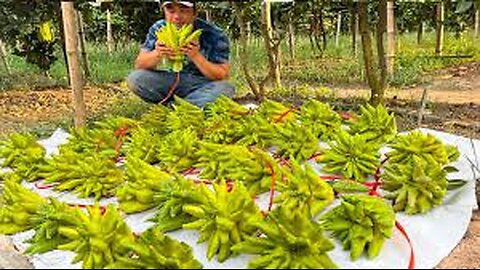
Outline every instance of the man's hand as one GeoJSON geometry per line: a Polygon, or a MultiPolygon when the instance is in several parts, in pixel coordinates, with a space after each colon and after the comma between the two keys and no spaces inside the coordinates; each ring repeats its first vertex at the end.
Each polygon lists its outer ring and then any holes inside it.
{"type": "Polygon", "coordinates": [[[164,44],[160,42],[157,42],[156,44],[155,51],[157,52],[158,58],[168,57],[169,58],[174,56],[175,54],[174,50],[170,48],[169,48],[164,44]]]}
{"type": "Polygon", "coordinates": [[[200,55],[200,48],[198,43],[197,43],[192,42],[187,45],[181,48],[180,51],[186,55],[191,59],[193,59],[199,55],[200,55]]]}

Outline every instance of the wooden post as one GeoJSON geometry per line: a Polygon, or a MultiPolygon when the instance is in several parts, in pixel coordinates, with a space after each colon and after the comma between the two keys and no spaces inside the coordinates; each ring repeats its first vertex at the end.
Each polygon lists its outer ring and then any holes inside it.
{"type": "Polygon", "coordinates": [[[78,29],[79,47],[82,57],[82,65],[85,77],[85,81],[86,80],[90,77],[89,70],[87,53],[86,48],[86,44],[84,28],[83,17],[81,13],[82,12],[77,11],[76,14],[78,29]]]}
{"type": "Polygon", "coordinates": [[[335,45],[338,49],[339,45],[339,41],[341,32],[342,14],[341,11],[340,13],[339,11],[337,17],[336,34],[335,41],[335,45]]]}
{"type": "Polygon", "coordinates": [[[67,57],[71,87],[73,92],[74,112],[74,123],[76,128],[85,126],[86,122],[86,108],[83,95],[83,84],[82,75],[78,50],[78,43],[75,16],[74,2],[68,1],[62,1],[61,4],[65,34],[65,38],[67,57]]]}
{"type": "Polygon", "coordinates": [[[206,21],[211,22],[211,13],[209,9],[205,9],[205,17],[206,21]]]}
{"type": "Polygon", "coordinates": [[[480,6],[476,6],[475,17],[474,35],[475,38],[479,38],[480,36],[480,6]]]}
{"type": "Polygon", "coordinates": [[[443,52],[444,31],[444,24],[445,10],[445,6],[443,1],[442,1],[437,4],[436,23],[436,46],[435,53],[440,56],[443,52]]]}
{"type": "Polygon", "coordinates": [[[113,40],[112,27],[111,14],[110,7],[108,7],[107,10],[107,49],[109,54],[111,54],[113,51],[113,40]]]}
{"type": "Polygon", "coordinates": [[[420,127],[421,127],[422,122],[423,118],[424,110],[426,105],[427,95],[427,88],[424,88],[421,99],[418,113],[417,126],[420,127]]]}
{"type": "Polygon", "coordinates": [[[395,48],[395,27],[394,4],[394,0],[389,0],[387,3],[387,60],[386,58],[387,64],[387,70],[388,76],[392,77],[394,73],[395,48]]]}
{"type": "Polygon", "coordinates": [[[251,23],[249,20],[246,24],[246,42],[249,46],[250,45],[252,41],[251,38],[251,23]]]}
{"type": "Polygon", "coordinates": [[[8,55],[6,49],[5,45],[1,39],[0,40],[0,60],[1,60],[7,74],[10,74],[10,68],[8,63],[7,56],[8,55]]]}

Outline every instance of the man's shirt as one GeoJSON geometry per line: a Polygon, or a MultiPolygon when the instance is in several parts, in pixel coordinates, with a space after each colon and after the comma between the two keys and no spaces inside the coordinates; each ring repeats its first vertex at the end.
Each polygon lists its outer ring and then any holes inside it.
{"type": "MultiPolygon", "coordinates": [[[[201,29],[202,33],[199,40],[200,48],[200,53],[209,61],[216,64],[221,64],[229,62],[230,49],[229,40],[223,30],[216,26],[202,19],[197,18],[194,22],[194,30],[201,29]]],[[[157,39],[156,32],[166,25],[166,21],[162,19],[158,21],[152,26],[151,26],[147,35],[146,40],[142,47],[144,49],[150,51],[154,50],[157,39]]],[[[186,57],[188,62],[184,67],[183,72],[188,72],[197,75],[203,75],[191,60],[186,57]]]]}

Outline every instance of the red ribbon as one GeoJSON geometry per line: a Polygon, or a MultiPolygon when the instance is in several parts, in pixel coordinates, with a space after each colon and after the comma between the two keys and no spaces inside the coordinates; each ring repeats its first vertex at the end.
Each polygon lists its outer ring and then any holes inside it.
{"type": "Polygon", "coordinates": [[[116,155],[115,159],[118,163],[120,156],[120,150],[121,146],[123,143],[123,138],[128,130],[128,127],[121,127],[114,132],[114,137],[115,135],[118,139],[114,149],[116,153],[116,155]]]}
{"type": "Polygon", "coordinates": [[[180,77],[180,73],[178,72],[177,71],[176,76],[174,83],[171,86],[166,96],[160,102],[160,104],[163,104],[170,99],[179,83],[180,77]]]}
{"type": "Polygon", "coordinates": [[[35,187],[40,190],[43,190],[52,188],[56,186],[57,185],[53,184],[42,185],[37,182],[37,183],[34,184],[35,187]]]}
{"type": "Polygon", "coordinates": [[[296,111],[296,109],[294,108],[290,108],[288,109],[281,114],[275,119],[274,120],[275,123],[281,122],[286,116],[292,112],[296,111]]]}
{"type": "Polygon", "coordinates": [[[408,267],[408,269],[414,269],[415,267],[415,256],[413,246],[409,237],[406,231],[402,225],[397,221],[395,223],[395,227],[398,229],[405,238],[407,241],[410,247],[410,257],[408,267]]]}
{"type": "Polygon", "coordinates": [[[313,154],[310,158],[307,159],[309,160],[313,160],[317,158],[318,157],[322,156],[323,154],[324,153],[319,153],[321,152],[313,154]]]}
{"type": "MultiPolygon", "coordinates": [[[[82,209],[89,207],[94,207],[94,205],[90,205],[78,204],[68,204],[71,206],[75,207],[84,208],[82,209]]],[[[106,211],[106,207],[104,206],[99,206],[100,212],[103,215],[106,211]]]]}

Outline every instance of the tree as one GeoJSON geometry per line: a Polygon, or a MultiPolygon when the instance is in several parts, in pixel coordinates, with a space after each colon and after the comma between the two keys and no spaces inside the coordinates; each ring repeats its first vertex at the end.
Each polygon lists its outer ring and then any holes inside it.
{"type": "Polygon", "coordinates": [[[371,91],[370,103],[375,105],[383,102],[383,98],[387,80],[387,69],[384,46],[384,36],[386,29],[386,16],[387,0],[380,0],[378,4],[378,11],[379,19],[377,23],[377,46],[378,64],[375,66],[375,59],[372,46],[371,30],[369,25],[368,12],[368,4],[367,0],[360,0],[358,6],[359,24],[362,42],[363,55],[366,75],[371,91]]]}

